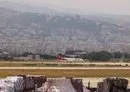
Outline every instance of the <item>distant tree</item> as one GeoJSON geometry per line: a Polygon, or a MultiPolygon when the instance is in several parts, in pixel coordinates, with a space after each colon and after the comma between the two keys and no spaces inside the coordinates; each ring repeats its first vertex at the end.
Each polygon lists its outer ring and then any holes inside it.
{"type": "Polygon", "coordinates": [[[34,54],[30,52],[25,52],[21,55],[24,56],[25,56],[25,57],[29,55],[30,55],[34,54]]]}
{"type": "Polygon", "coordinates": [[[108,60],[112,59],[112,54],[106,51],[102,51],[98,52],[93,52],[88,54],[88,59],[92,61],[110,61],[108,60]]]}
{"type": "Polygon", "coordinates": [[[117,52],[113,52],[115,53],[111,53],[113,54],[113,58],[114,58],[118,59],[123,57],[126,58],[130,58],[130,54],[125,52],[126,53],[117,52]]]}
{"type": "Polygon", "coordinates": [[[112,55],[113,53],[113,58],[114,58],[118,59],[122,57],[122,53],[120,52],[113,52],[112,55]]]}
{"type": "Polygon", "coordinates": [[[45,54],[40,55],[41,58],[48,60],[52,60],[56,59],[56,56],[49,55],[45,54]]]}
{"type": "Polygon", "coordinates": [[[124,54],[124,58],[130,58],[130,54],[128,53],[122,53],[124,54]]]}

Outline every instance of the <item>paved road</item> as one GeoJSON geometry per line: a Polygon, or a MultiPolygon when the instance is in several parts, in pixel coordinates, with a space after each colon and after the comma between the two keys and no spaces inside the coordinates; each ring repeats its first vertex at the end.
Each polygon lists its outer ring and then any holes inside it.
{"type": "Polygon", "coordinates": [[[3,62],[5,61],[0,61],[0,63],[2,63],[9,64],[7,63],[11,64],[10,63],[14,64],[12,63],[16,64],[14,63],[18,64],[16,63],[23,64],[39,64],[37,63],[46,64],[79,64],[83,65],[81,64],[85,65],[83,64],[87,65],[91,64],[100,65],[127,65],[125,64],[130,65],[130,63],[124,62],[35,62],[37,61],[31,62],[32,61],[28,62],[21,62],[23,61],[19,62],[21,61],[15,62],[14,61],[12,62],[7,61],[3,62]]]}
{"type": "Polygon", "coordinates": [[[110,69],[114,70],[112,69],[118,70],[119,69],[126,70],[130,70],[130,67],[0,67],[0,69],[69,69],[67,70],[72,69],[72,70],[75,69],[73,70],[77,69],[84,70],[88,70],[93,69],[94,70],[99,69],[103,70],[101,69],[107,69],[112,70],[110,69]]]}

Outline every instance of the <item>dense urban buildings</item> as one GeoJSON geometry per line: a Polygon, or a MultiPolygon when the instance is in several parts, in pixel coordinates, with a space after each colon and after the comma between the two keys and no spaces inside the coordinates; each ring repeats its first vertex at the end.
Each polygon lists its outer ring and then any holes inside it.
{"type": "MultiPolygon", "coordinates": [[[[51,14],[46,12],[44,13],[40,13],[24,12],[18,11],[11,9],[5,8],[1,3],[0,12],[0,50],[3,51],[13,54],[17,54],[18,55],[27,52],[45,54],[50,54],[65,53],[66,50],[82,50],[88,52],[104,50],[109,51],[113,51],[130,52],[129,50],[130,46],[130,34],[129,30],[130,30],[129,24],[130,24],[129,16],[114,16],[117,18],[115,18],[111,16],[96,16],[85,15],[87,16],[72,14],[63,14],[59,13],[55,14],[51,14]]],[[[15,6],[15,4],[12,5],[15,6]]]]}

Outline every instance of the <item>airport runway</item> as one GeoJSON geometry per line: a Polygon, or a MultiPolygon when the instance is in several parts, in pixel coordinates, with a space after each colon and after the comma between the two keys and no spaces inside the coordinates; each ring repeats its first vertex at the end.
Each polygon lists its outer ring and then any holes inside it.
{"type": "Polygon", "coordinates": [[[73,70],[77,70],[75,69],[80,70],[94,70],[99,69],[103,70],[101,69],[115,70],[121,69],[124,70],[130,70],[130,67],[0,67],[0,69],[26,69],[24,70],[29,69],[42,69],[40,70],[45,69],[64,69],[62,70],[66,69],[71,70],[72,69],[73,70]]]}

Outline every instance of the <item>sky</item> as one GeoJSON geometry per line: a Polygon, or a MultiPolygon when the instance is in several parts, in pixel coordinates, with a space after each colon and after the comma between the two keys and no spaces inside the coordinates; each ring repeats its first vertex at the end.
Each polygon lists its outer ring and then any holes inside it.
{"type": "Polygon", "coordinates": [[[90,12],[97,13],[112,14],[130,15],[130,0],[7,0],[9,1],[18,2],[27,4],[37,6],[45,6],[56,8],[60,10],[67,11],[72,11],[74,10],[78,12],[90,12]]]}

